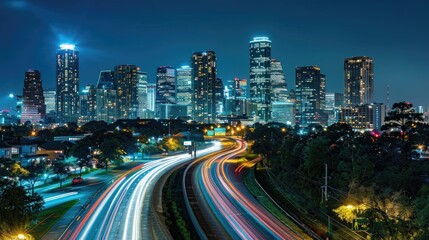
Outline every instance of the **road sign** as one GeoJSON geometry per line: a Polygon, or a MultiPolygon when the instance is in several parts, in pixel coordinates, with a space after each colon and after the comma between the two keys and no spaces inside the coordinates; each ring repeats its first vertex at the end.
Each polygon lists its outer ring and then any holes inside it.
{"type": "Polygon", "coordinates": [[[226,134],[226,128],[214,128],[214,135],[217,136],[225,136],[226,134]]]}
{"type": "Polygon", "coordinates": [[[192,141],[184,141],[184,146],[191,146],[192,145],[192,141]]]}
{"type": "Polygon", "coordinates": [[[353,230],[356,231],[366,231],[368,230],[368,226],[369,220],[366,218],[357,218],[353,220],[353,230]]]}
{"type": "Polygon", "coordinates": [[[207,136],[215,136],[215,134],[214,130],[208,130],[207,132],[207,136]]]}

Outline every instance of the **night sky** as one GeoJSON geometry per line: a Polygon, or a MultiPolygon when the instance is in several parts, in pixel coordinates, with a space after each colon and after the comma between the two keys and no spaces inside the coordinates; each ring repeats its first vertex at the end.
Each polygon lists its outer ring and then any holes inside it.
{"type": "Polygon", "coordinates": [[[119,64],[135,64],[148,74],[149,82],[155,82],[156,68],[163,65],[170,65],[176,68],[188,64],[193,51],[216,50],[218,61],[218,75],[225,81],[234,77],[249,78],[249,40],[255,36],[268,36],[272,41],[272,56],[282,61],[289,88],[295,88],[294,66],[318,65],[327,77],[327,92],[343,92],[343,62],[346,57],[367,55],[375,59],[375,101],[386,102],[386,85],[390,85],[390,104],[396,101],[406,100],[418,105],[429,106],[428,90],[429,86],[429,30],[429,15],[427,11],[429,4],[424,1],[343,1],[298,1],[280,0],[276,1],[232,0],[186,0],[180,1],[168,0],[162,1],[140,0],[128,1],[87,0],[63,1],[58,0],[20,1],[0,0],[0,93],[0,109],[14,109],[14,101],[7,97],[9,93],[22,93],[24,73],[29,68],[41,70],[44,88],[55,86],[55,52],[61,42],[75,43],[80,51],[80,68],[81,90],[85,84],[96,84],[100,70],[110,69],[119,64]]]}

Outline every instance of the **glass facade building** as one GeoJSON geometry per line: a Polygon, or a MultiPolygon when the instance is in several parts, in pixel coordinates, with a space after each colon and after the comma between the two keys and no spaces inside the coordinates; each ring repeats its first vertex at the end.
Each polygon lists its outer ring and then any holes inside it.
{"type": "Polygon", "coordinates": [[[31,123],[37,123],[44,122],[46,113],[46,108],[41,78],[41,75],[39,71],[30,69],[30,70],[26,71],[25,76],[23,92],[22,99],[22,108],[21,123],[24,123],[28,121],[31,123]]]}
{"type": "Polygon", "coordinates": [[[147,73],[145,72],[139,72],[137,73],[138,83],[137,89],[138,101],[138,110],[137,117],[141,118],[145,118],[146,114],[145,113],[147,110],[147,73]]]}
{"type": "Polygon", "coordinates": [[[354,57],[345,59],[344,64],[344,92],[345,104],[348,106],[355,106],[363,104],[369,104],[373,102],[374,84],[374,71],[373,60],[372,58],[363,56],[364,57],[354,57]]]}
{"type": "Polygon", "coordinates": [[[271,112],[270,108],[271,100],[271,74],[270,70],[271,66],[271,41],[266,37],[255,37],[250,43],[250,75],[249,92],[248,99],[249,103],[254,105],[248,109],[252,109],[247,114],[251,116],[256,116],[259,120],[268,121],[270,118],[271,112]]]}
{"type": "Polygon", "coordinates": [[[116,104],[117,100],[117,92],[114,86],[114,71],[109,70],[105,70],[100,72],[98,82],[96,88],[96,120],[100,121],[104,121],[108,123],[113,123],[117,118],[117,108],[116,104]]]}
{"type": "Polygon", "coordinates": [[[323,124],[324,120],[325,120],[323,116],[325,107],[325,92],[326,80],[325,75],[320,73],[320,68],[316,66],[307,66],[303,67],[296,67],[296,86],[295,90],[296,106],[296,111],[297,113],[296,117],[297,123],[301,126],[305,127],[311,124],[323,124]]]}
{"type": "Polygon", "coordinates": [[[216,77],[217,73],[216,66],[216,55],[214,51],[208,51],[204,52],[194,52],[191,60],[192,64],[193,72],[192,78],[193,82],[193,96],[192,100],[193,106],[193,118],[196,122],[201,123],[215,123],[216,111],[216,77]]]}
{"type": "Polygon", "coordinates": [[[68,44],[61,44],[56,54],[57,59],[56,68],[56,78],[57,94],[56,109],[57,117],[59,122],[70,122],[68,121],[76,122],[79,114],[79,53],[76,49],[74,45],[68,44]]]}
{"type": "Polygon", "coordinates": [[[287,95],[288,97],[287,90],[287,85],[283,70],[283,68],[281,62],[276,59],[271,59],[271,100],[272,102],[277,101],[287,101],[287,95]]]}
{"type": "Polygon", "coordinates": [[[117,91],[117,109],[118,119],[133,119],[137,118],[138,106],[139,105],[138,98],[138,79],[137,74],[139,70],[138,66],[132,65],[119,65],[115,67],[114,74],[114,84],[117,91]]]}
{"type": "Polygon", "coordinates": [[[188,105],[188,108],[187,115],[190,116],[192,115],[192,96],[193,92],[192,79],[192,68],[188,66],[183,66],[177,69],[176,70],[176,99],[177,104],[181,104],[188,105]]]}

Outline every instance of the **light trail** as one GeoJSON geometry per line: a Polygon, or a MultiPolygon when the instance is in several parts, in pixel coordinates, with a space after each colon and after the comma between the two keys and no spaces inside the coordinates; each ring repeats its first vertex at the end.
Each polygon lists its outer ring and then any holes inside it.
{"type": "MultiPolygon", "coordinates": [[[[66,233],[62,239],[122,239],[133,240],[147,238],[146,233],[151,233],[152,231],[149,226],[142,224],[142,219],[148,218],[150,213],[151,205],[146,203],[151,197],[154,187],[160,178],[169,171],[174,168],[192,160],[190,155],[186,154],[181,154],[174,156],[170,156],[163,159],[153,161],[133,169],[124,174],[109,187],[93,205],[77,225],[70,233],[66,233]]],[[[203,150],[197,151],[197,156],[201,156],[219,150],[222,145],[218,142],[214,142],[213,146],[203,150]]]]}
{"type": "Polygon", "coordinates": [[[45,202],[53,201],[59,199],[66,197],[72,196],[78,194],[78,192],[69,192],[67,193],[66,193],[50,197],[44,199],[45,202]]]}
{"type": "MultiPolygon", "coordinates": [[[[234,233],[230,236],[233,238],[237,237],[243,239],[303,239],[273,216],[251,196],[242,193],[231,180],[229,173],[234,174],[234,169],[229,168],[227,163],[229,159],[244,152],[247,148],[247,144],[241,140],[236,139],[237,144],[236,148],[225,153],[211,158],[206,161],[197,169],[201,189],[204,197],[213,212],[217,217],[219,221],[226,228],[233,229],[234,233]]],[[[240,172],[243,168],[240,169],[235,172],[240,172]]]]}

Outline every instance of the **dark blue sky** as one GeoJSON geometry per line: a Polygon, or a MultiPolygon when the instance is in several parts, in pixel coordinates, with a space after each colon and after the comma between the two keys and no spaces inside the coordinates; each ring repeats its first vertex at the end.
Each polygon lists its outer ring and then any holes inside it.
{"type": "Polygon", "coordinates": [[[327,76],[327,91],[343,92],[343,61],[345,57],[366,55],[375,58],[375,101],[386,102],[386,85],[390,85],[391,104],[395,101],[406,100],[418,105],[429,106],[428,90],[429,86],[429,30],[429,15],[427,11],[429,4],[424,1],[361,1],[279,0],[275,1],[233,0],[216,0],[211,1],[191,0],[176,1],[128,0],[119,1],[91,0],[60,1],[56,0],[27,0],[21,1],[1,0],[0,9],[0,100],[0,109],[11,108],[15,102],[7,98],[8,93],[22,93],[25,70],[29,68],[40,69],[44,87],[55,87],[55,50],[61,42],[75,43],[80,51],[80,68],[81,88],[88,83],[96,83],[100,69],[110,69],[119,64],[135,64],[148,73],[150,82],[155,82],[156,66],[167,65],[177,67],[188,63],[193,51],[215,50],[218,58],[218,74],[224,81],[236,76],[248,79],[249,58],[248,43],[253,36],[264,35],[272,39],[272,56],[282,61],[289,88],[294,88],[294,66],[318,65],[327,76]]]}

